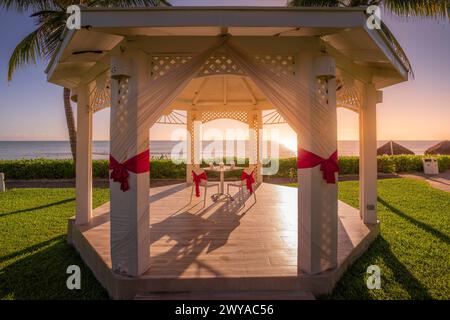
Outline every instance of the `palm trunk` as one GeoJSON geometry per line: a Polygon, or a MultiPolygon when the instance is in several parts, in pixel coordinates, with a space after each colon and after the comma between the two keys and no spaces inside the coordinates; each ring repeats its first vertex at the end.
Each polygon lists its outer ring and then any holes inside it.
{"type": "Polygon", "coordinates": [[[66,88],[65,87],[63,92],[64,102],[64,108],[65,112],[68,131],[70,143],[71,151],[74,162],[76,161],[76,129],[74,120],[73,111],[70,100],[70,89],[66,88]]]}

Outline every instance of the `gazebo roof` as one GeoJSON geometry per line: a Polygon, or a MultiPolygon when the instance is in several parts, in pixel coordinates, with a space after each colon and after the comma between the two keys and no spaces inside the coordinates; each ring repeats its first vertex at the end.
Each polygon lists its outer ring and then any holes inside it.
{"type": "Polygon", "coordinates": [[[75,87],[82,81],[92,80],[110,66],[108,57],[126,37],[135,41],[145,40],[151,37],[172,37],[171,45],[174,51],[195,52],[201,42],[189,43],[186,36],[198,36],[204,38],[228,33],[235,37],[258,37],[262,39],[269,37],[280,44],[294,37],[321,36],[329,52],[335,56],[338,69],[343,69],[357,79],[373,81],[379,89],[407,80],[411,69],[408,59],[395,39],[384,25],[382,29],[369,30],[366,25],[367,17],[364,8],[303,8],[281,7],[152,7],[150,8],[82,8],[81,21],[82,29],[68,31],[47,68],[48,81],[63,86],[71,88],[75,87]]]}

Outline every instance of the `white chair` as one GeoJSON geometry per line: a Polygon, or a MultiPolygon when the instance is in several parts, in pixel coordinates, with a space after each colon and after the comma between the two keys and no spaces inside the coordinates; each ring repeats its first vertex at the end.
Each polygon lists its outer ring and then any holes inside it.
{"type": "Polygon", "coordinates": [[[217,193],[219,193],[219,183],[213,183],[207,180],[206,172],[202,169],[196,167],[192,169],[193,183],[190,198],[190,204],[192,201],[192,197],[194,193],[194,189],[196,188],[196,177],[199,177],[199,187],[202,187],[204,195],[203,200],[203,207],[205,207],[206,203],[206,201],[207,189],[213,187],[217,187],[217,193]]]}
{"type": "Polygon", "coordinates": [[[229,189],[231,187],[235,187],[239,189],[239,196],[240,200],[243,204],[245,207],[244,195],[245,197],[244,193],[247,188],[247,180],[246,176],[251,176],[253,181],[251,185],[252,185],[252,191],[255,203],[256,203],[256,191],[255,193],[257,183],[255,179],[254,178],[254,174],[255,168],[247,168],[243,170],[243,173],[241,177],[241,180],[237,182],[230,182],[227,186],[227,193],[230,194],[229,189]]]}

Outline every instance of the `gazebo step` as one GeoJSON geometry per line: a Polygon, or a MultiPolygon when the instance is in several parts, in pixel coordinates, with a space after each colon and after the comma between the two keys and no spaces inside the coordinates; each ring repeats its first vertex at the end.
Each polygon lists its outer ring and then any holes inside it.
{"type": "Polygon", "coordinates": [[[314,296],[311,292],[303,291],[244,291],[242,292],[172,292],[152,293],[146,294],[144,293],[135,295],[135,300],[315,300],[314,296]]]}

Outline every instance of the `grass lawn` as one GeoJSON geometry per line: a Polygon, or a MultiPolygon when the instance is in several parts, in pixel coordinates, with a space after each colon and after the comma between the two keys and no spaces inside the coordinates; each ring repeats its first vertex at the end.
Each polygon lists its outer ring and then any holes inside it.
{"type": "MultiPolygon", "coordinates": [[[[348,269],[331,295],[320,297],[326,299],[450,299],[450,194],[430,187],[426,182],[409,179],[388,179],[378,181],[378,217],[381,223],[381,234],[373,243],[367,252],[348,269]],[[381,290],[369,290],[366,286],[367,275],[366,270],[369,265],[378,265],[381,270],[381,290]]],[[[358,181],[339,182],[339,199],[355,207],[359,206],[358,181]]]]}
{"type": "MultiPolygon", "coordinates": [[[[391,179],[379,181],[378,188],[379,195],[378,210],[381,223],[381,234],[365,254],[348,269],[332,294],[323,298],[334,299],[450,299],[450,194],[431,188],[425,182],[406,179],[391,179]],[[382,288],[378,290],[368,290],[366,286],[366,269],[371,264],[379,265],[382,273],[382,288]]],[[[96,281],[89,269],[84,265],[76,251],[65,242],[67,218],[74,214],[74,189],[14,189],[0,195],[0,299],[100,299],[107,298],[107,294],[96,281]],[[72,264],[80,265],[82,272],[82,290],[69,291],[65,284],[67,278],[66,267],[72,264]]],[[[358,182],[340,182],[339,187],[339,198],[357,208],[358,205],[358,182]]],[[[94,206],[100,205],[108,199],[108,189],[94,189],[94,206]]]]}
{"type": "MultiPolygon", "coordinates": [[[[67,219],[74,215],[75,205],[75,194],[74,189],[58,189],[13,189],[0,194],[0,299],[103,299],[108,298],[107,294],[84,264],[76,251],[66,243],[67,219]],[[81,290],[68,290],[66,286],[67,277],[66,270],[69,265],[78,265],[81,269],[81,290]]],[[[93,200],[95,207],[109,200],[109,189],[95,189],[93,200]]]]}
{"type": "MultiPolygon", "coordinates": [[[[388,179],[378,181],[378,217],[381,223],[381,233],[366,253],[348,269],[332,294],[327,298],[340,299],[450,299],[450,194],[430,187],[427,182],[410,179],[388,179]],[[365,284],[367,266],[374,264],[380,267],[382,275],[381,290],[368,290],[365,284]]],[[[358,182],[352,181],[339,183],[339,198],[354,207],[358,207],[358,182]]]]}

